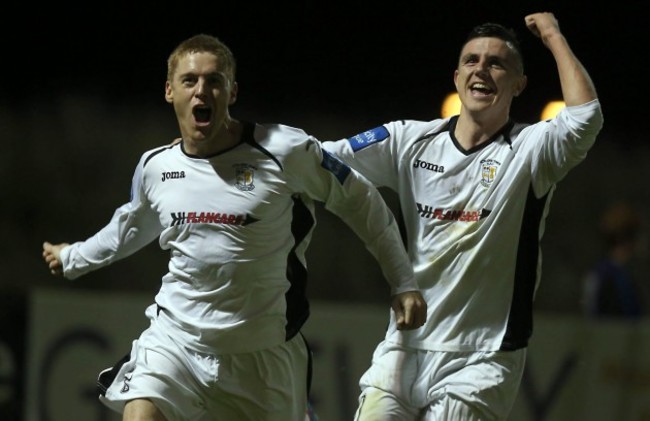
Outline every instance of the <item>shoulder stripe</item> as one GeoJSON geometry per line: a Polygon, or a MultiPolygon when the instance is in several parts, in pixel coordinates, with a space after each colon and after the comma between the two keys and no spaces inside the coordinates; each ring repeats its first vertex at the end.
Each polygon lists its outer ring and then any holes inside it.
{"type": "Polygon", "coordinates": [[[445,123],[438,129],[431,133],[429,133],[417,139],[414,143],[414,144],[427,139],[432,138],[438,135],[443,132],[450,131],[455,124],[456,120],[457,120],[457,116],[455,116],[445,123]]]}
{"type": "Polygon", "coordinates": [[[155,156],[164,151],[170,149],[176,145],[168,145],[163,147],[162,147],[150,153],[145,159],[143,165],[144,168],[150,160],[155,156]]]}
{"type": "Polygon", "coordinates": [[[255,124],[248,122],[243,122],[243,126],[244,126],[242,135],[243,141],[247,143],[251,146],[257,149],[265,155],[269,157],[271,160],[277,164],[281,171],[284,171],[283,167],[278,159],[270,152],[262,146],[255,140],[254,136],[254,132],[255,124]]]}

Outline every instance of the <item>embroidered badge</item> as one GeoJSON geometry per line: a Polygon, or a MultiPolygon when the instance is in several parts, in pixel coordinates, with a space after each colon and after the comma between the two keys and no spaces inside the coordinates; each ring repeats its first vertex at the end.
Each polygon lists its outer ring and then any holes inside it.
{"type": "Polygon", "coordinates": [[[244,191],[250,191],[255,188],[254,181],[254,173],[255,167],[249,164],[235,164],[234,167],[236,171],[236,180],[235,185],[239,190],[244,191]]]}
{"type": "Polygon", "coordinates": [[[498,168],[500,166],[500,162],[492,159],[486,159],[481,161],[481,179],[480,183],[482,186],[487,188],[491,186],[496,177],[498,168]]]}

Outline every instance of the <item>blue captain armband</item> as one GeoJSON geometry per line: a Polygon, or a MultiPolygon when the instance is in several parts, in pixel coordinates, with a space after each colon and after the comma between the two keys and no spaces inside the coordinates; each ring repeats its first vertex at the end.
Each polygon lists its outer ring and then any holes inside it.
{"type": "Polygon", "coordinates": [[[351,171],[350,167],[345,164],[336,157],[323,149],[323,158],[321,164],[321,166],[332,173],[338,180],[342,185],[351,171]]]}
{"type": "Polygon", "coordinates": [[[347,139],[353,151],[356,152],[370,145],[384,140],[389,137],[389,133],[385,126],[380,126],[358,134],[347,139]]]}

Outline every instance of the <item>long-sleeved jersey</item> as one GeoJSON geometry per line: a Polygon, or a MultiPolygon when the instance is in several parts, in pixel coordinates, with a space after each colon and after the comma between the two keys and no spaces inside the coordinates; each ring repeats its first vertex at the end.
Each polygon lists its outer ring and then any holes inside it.
{"type": "Polygon", "coordinates": [[[254,351],[279,344],[297,333],[310,314],[306,295],[306,270],[305,253],[315,225],[313,200],[319,201],[352,228],[379,262],[393,293],[418,290],[394,217],[376,189],[364,178],[322,149],[319,142],[299,129],[281,125],[265,125],[245,123],[241,142],[236,147],[207,158],[188,155],[180,144],[156,148],[143,154],[134,172],[130,201],[117,209],[109,223],[92,237],[64,248],[61,253],[65,278],[73,279],[130,255],[158,237],[161,249],[169,250],[170,260],[155,302],[165,316],[157,319],[183,345],[200,352],[222,353],[254,351]]]}
{"type": "Polygon", "coordinates": [[[565,108],[554,119],[526,126],[509,123],[490,140],[470,150],[463,150],[454,135],[457,117],[427,121],[394,121],[346,139],[324,143],[324,149],[335,154],[378,186],[386,186],[398,193],[404,223],[408,251],[419,286],[428,304],[427,324],[418,330],[397,333],[393,317],[385,339],[416,348],[441,351],[485,351],[518,349],[526,346],[532,333],[532,305],[541,274],[541,241],[551,198],[557,182],[572,168],[585,158],[602,126],[602,116],[599,100],[579,106],[565,108]]]}

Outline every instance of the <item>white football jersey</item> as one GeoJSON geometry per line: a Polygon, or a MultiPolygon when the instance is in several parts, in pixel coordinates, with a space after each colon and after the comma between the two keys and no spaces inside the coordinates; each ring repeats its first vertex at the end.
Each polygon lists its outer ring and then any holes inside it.
{"type": "Polygon", "coordinates": [[[422,349],[441,351],[486,351],[519,349],[526,346],[532,333],[532,303],[540,279],[541,259],[540,243],[545,227],[544,223],[555,186],[574,166],[584,159],[603,123],[599,100],[580,106],[564,108],[554,119],[526,126],[509,123],[490,140],[470,150],[464,150],[453,135],[457,117],[427,121],[394,121],[346,139],[323,143],[323,148],[335,154],[378,186],[386,186],[398,193],[409,255],[420,287],[428,303],[428,319],[425,326],[415,331],[398,332],[392,319],[387,332],[387,340],[422,349]]]}
{"type": "Polygon", "coordinates": [[[63,249],[61,254],[65,277],[72,279],[128,256],[157,238],[161,247],[170,252],[169,271],[164,277],[155,301],[170,334],[186,346],[199,352],[220,353],[255,351],[279,344],[297,333],[309,315],[309,306],[305,293],[307,277],[305,253],[315,225],[313,200],[322,201],[327,209],[340,217],[356,232],[379,262],[393,293],[417,290],[410,262],[402,244],[396,220],[376,189],[364,178],[322,149],[319,142],[299,129],[281,125],[254,125],[246,122],[240,145],[207,158],[188,155],[181,144],[156,148],[143,154],[133,176],[131,200],[116,210],[110,223],[92,237],[63,249]]]}

